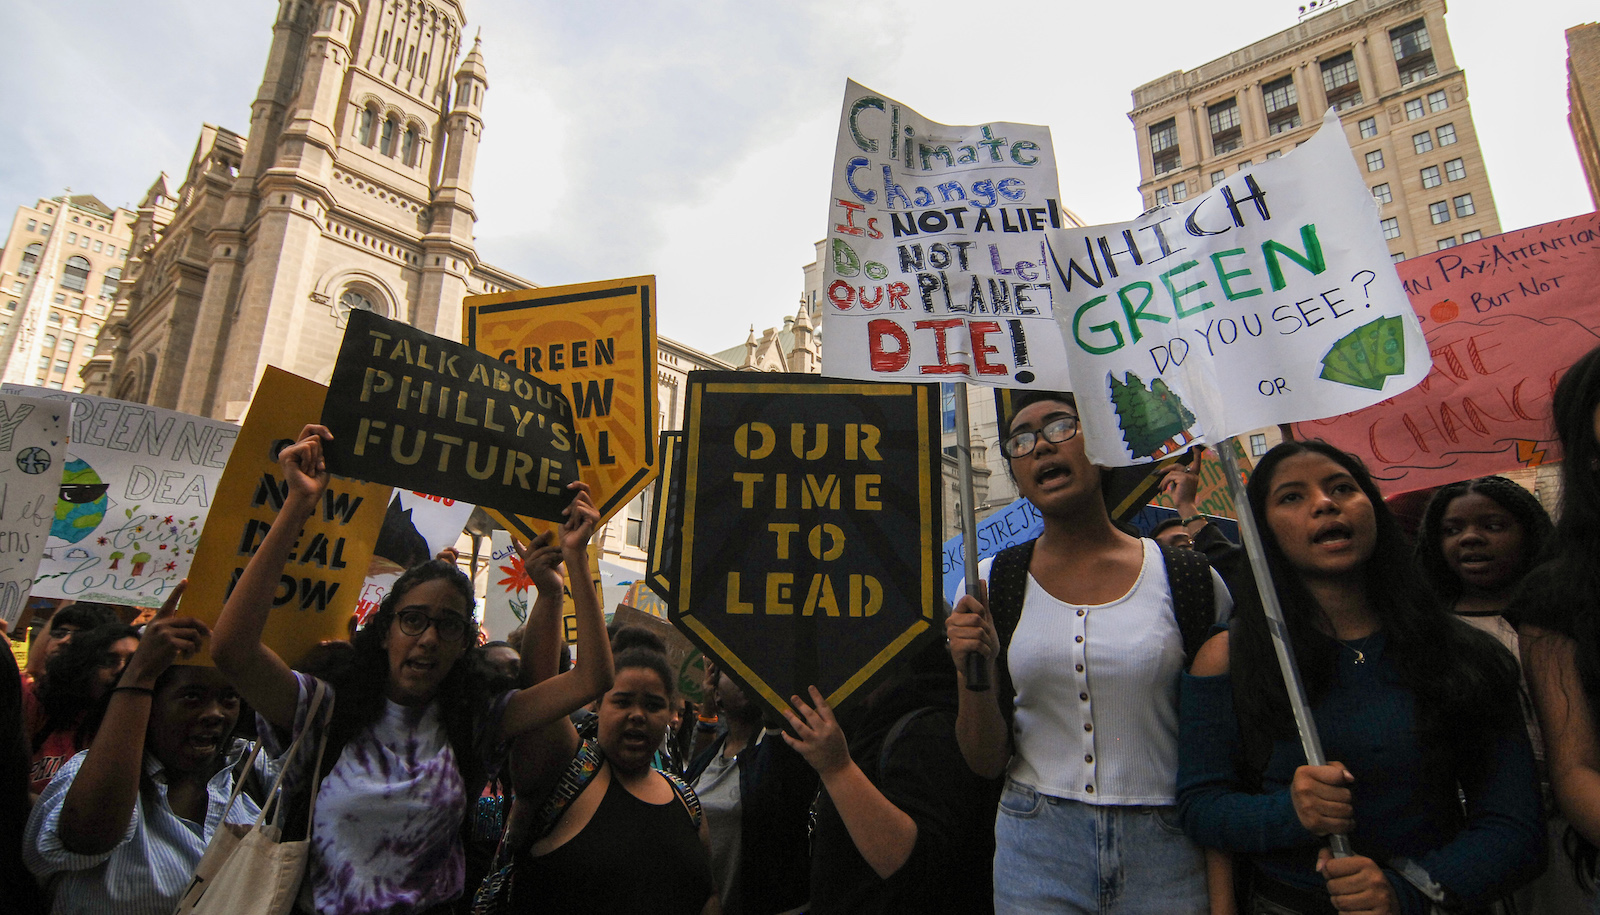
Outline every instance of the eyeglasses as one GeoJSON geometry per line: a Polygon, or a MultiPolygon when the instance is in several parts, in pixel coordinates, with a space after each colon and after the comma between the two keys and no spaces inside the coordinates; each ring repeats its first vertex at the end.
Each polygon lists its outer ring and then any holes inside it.
{"type": "Polygon", "coordinates": [[[1057,444],[1063,443],[1073,438],[1079,430],[1079,420],[1077,416],[1065,415],[1048,423],[1039,431],[1021,431],[1007,438],[1002,445],[1002,450],[1007,457],[1014,459],[1029,455],[1035,450],[1038,440],[1042,436],[1046,441],[1057,444]]]}
{"type": "Polygon", "coordinates": [[[432,625],[440,639],[447,642],[460,642],[466,634],[468,624],[464,618],[452,613],[439,617],[432,617],[424,611],[408,609],[395,614],[401,633],[413,637],[419,637],[432,625]]]}

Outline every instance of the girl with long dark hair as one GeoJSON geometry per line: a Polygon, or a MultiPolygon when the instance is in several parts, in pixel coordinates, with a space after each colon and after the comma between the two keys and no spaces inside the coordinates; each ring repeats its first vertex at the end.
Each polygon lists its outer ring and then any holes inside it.
{"type": "MultiPolygon", "coordinates": [[[[1557,385],[1553,400],[1554,427],[1565,451],[1561,467],[1561,500],[1554,535],[1546,551],[1546,560],[1528,574],[1513,608],[1523,622],[1519,635],[1525,667],[1544,739],[1549,776],[1557,804],[1576,834],[1570,848],[1587,882],[1594,878],[1595,846],[1600,844],[1600,732],[1595,715],[1600,708],[1600,441],[1600,348],[1595,348],[1570,367],[1557,385]]],[[[1600,911],[1599,895],[1594,910],[1600,911]]]]}
{"type": "MultiPolygon", "coordinates": [[[[312,861],[308,881],[319,914],[444,912],[464,890],[463,823],[471,804],[500,765],[503,745],[511,738],[562,717],[603,693],[613,677],[601,608],[592,587],[574,586],[580,660],[572,670],[524,690],[492,694],[480,668],[462,661],[475,638],[471,582],[451,563],[433,559],[404,573],[353,642],[352,670],[329,684],[335,699],[331,719],[305,720],[316,679],[292,672],[261,640],[273,594],[302,523],[318,505],[329,480],[321,452],[329,431],[313,424],[279,458],[290,491],[277,519],[232,591],[215,627],[213,659],[263,719],[263,738],[269,750],[280,747],[304,728],[327,729],[330,748],[321,773],[322,785],[312,829],[312,861]]],[[[574,483],[576,493],[559,533],[560,550],[576,584],[589,582],[587,542],[599,517],[583,484],[574,483]]]]}
{"type": "Polygon", "coordinates": [[[1179,806],[1185,829],[1202,845],[1246,856],[1252,886],[1245,911],[1295,913],[1344,911],[1425,912],[1430,906],[1484,906],[1538,874],[1544,865],[1544,844],[1533,758],[1520,711],[1516,662],[1500,644],[1454,617],[1438,602],[1412,564],[1412,551],[1367,471],[1356,458],[1321,442],[1285,442],[1261,458],[1247,490],[1328,764],[1307,767],[1255,581],[1242,586],[1231,629],[1208,640],[1183,683],[1179,806]],[[1346,833],[1355,849],[1352,857],[1332,859],[1324,839],[1346,833]]]}

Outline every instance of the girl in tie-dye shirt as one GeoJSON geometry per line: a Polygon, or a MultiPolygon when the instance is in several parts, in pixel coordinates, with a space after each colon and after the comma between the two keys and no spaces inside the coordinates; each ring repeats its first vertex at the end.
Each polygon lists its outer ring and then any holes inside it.
{"type": "MultiPolygon", "coordinates": [[[[501,747],[512,737],[561,718],[604,693],[614,677],[602,613],[592,587],[573,587],[580,657],[574,669],[529,688],[491,695],[478,668],[463,659],[476,637],[470,581],[452,563],[435,560],[405,572],[356,638],[351,670],[329,682],[336,698],[331,715],[308,721],[306,712],[315,679],[293,673],[261,640],[272,597],[300,527],[320,502],[328,482],[321,446],[332,437],[322,426],[308,426],[279,459],[290,492],[275,523],[233,590],[214,630],[213,657],[259,714],[268,745],[285,746],[301,729],[328,730],[330,748],[321,773],[301,772],[302,777],[323,777],[312,832],[312,865],[306,882],[317,912],[329,915],[424,913],[447,906],[464,894],[464,860],[459,830],[470,803],[499,765],[501,747]]],[[[586,545],[599,517],[584,483],[573,483],[575,494],[555,544],[530,552],[535,562],[566,562],[573,583],[589,582],[586,545]]]]}

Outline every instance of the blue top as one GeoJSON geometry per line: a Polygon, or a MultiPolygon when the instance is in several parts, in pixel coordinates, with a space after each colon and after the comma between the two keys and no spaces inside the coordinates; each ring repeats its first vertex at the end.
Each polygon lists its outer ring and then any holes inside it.
{"type": "MultiPolygon", "coordinates": [[[[1353,775],[1354,831],[1350,837],[1355,852],[1381,864],[1405,913],[1425,913],[1430,902],[1418,885],[1434,884],[1463,905],[1482,905],[1539,875],[1545,864],[1545,840],[1534,760],[1526,733],[1520,726],[1497,734],[1471,754],[1454,745],[1423,747],[1418,741],[1415,697],[1403,686],[1380,633],[1358,643],[1366,661],[1357,664],[1355,652],[1341,652],[1334,684],[1312,711],[1328,759],[1342,762],[1353,775]],[[1457,793],[1458,784],[1466,799],[1465,820],[1457,793]]],[[[1259,794],[1247,793],[1235,770],[1242,748],[1229,676],[1200,677],[1184,675],[1180,698],[1179,816],[1186,831],[1199,844],[1250,856],[1258,869],[1272,879],[1309,892],[1325,893],[1324,881],[1313,869],[1324,840],[1302,827],[1288,792],[1295,769],[1306,763],[1299,740],[1275,740],[1259,794]]]]}

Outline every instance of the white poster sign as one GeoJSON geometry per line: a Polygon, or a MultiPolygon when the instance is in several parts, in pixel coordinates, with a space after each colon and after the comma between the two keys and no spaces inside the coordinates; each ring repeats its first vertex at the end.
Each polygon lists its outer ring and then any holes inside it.
{"type": "Polygon", "coordinates": [[[376,611],[394,583],[408,566],[433,558],[444,548],[455,546],[474,508],[473,504],[419,492],[396,489],[391,499],[356,610],[357,623],[364,625],[368,617],[376,611]]]}
{"type": "Polygon", "coordinates": [[[491,555],[487,570],[487,588],[483,606],[483,624],[490,640],[505,640],[511,632],[525,620],[528,608],[529,591],[531,583],[511,542],[510,534],[504,530],[493,530],[490,536],[491,555]]]}
{"type": "Polygon", "coordinates": [[[238,434],[237,425],[149,406],[38,387],[8,384],[0,386],[0,393],[37,398],[71,407],[69,443],[52,525],[33,591],[38,596],[142,606],[160,606],[168,589],[186,576],[214,493],[238,434]]]}
{"type": "Polygon", "coordinates": [[[1284,156],[1236,173],[1203,195],[1152,211],[1129,223],[1050,231],[1051,268],[1058,321],[1091,460],[1115,467],[1155,460],[1202,439],[1213,443],[1263,426],[1324,418],[1364,408],[1413,387],[1425,378],[1432,364],[1427,347],[1378,225],[1377,206],[1359,172],[1338,117],[1330,111],[1314,138],[1284,156]]]}
{"type": "Polygon", "coordinates": [[[1080,224],[1061,204],[1049,128],[1004,122],[955,127],[932,122],[904,105],[849,80],[843,104],[833,171],[823,283],[827,332],[823,371],[832,376],[877,381],[963,381],[996,386],[1051,389],[1067,384],[1063,346],[1053,321],[1053,289],[1048,267],[1047,230],[1080,224]]]}
{"type": "Polygon", "coordinates": [[[62,404],[8,395],[0,397],[0,618],[9,626],[17,622],[33,589],[35,577],[52,525],[66,457],[69,410],[62,404]]]}

